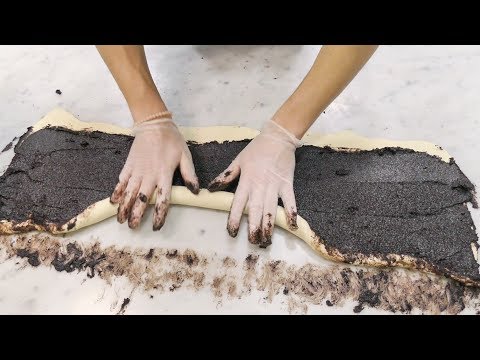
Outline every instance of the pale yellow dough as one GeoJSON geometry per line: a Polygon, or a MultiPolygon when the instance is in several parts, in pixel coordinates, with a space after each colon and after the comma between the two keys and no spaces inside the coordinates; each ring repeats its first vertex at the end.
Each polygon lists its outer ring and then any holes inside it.
{"type": "MultiPolygon", "coordinates": [[[[360,136],[348,131],[325,135],[317,134],[307,134],[302,141],[307,145],[314,145],[320,147],[329,146],[334,149],[345,151],[368,150],[387,147],[398,147],[410,149],[439,157],[442,161],[449,162],[451,157],[446,151],[431,143],[420,141],[397,141],[382,139],[371,139],[360,136]]],[[[71,114],[61,109],[54,109],[33,126],[32,132],[34,132],[49,126],[58,126],[77,131],[101,131],[106,133],[130,135],[132,130],[105,123],[89,123],[80,121],[71,114]]],[[[231,141],[255,138],[259,131],[245,127],[229,126],[214,126],[212,127],[179,127],[182,133],[187,141],[193,141],[198,143],[231,141]]],[[[218,192],[212,193],[203,188],[198,195],[192,194],[188,189],[182,186],[172,186],[171,204],[174,204],[229,211],[233,198],[233,194],[226,192],[218,192]]],[[[117,211],[117,206],[110,203],[109,199],[105,199],[92,205],[69,223],[76,223],[69,231],[66,224],[60,228],[49,229],[54,233],[71,232],[96,223],[115,215],[117,211]]],[[[343,256],[333,251],[328,252],[319,237],[315,235],[306,221],[299,216],[297,221],[299,230],[290,231],[286,223],[284,209],[278,206],[275,224],[292,233],[303,240],[311,247],[324,256],[333,260],[342,261],[343,256]]],[[[391,254],[393,260],[397,266],[411,267],[414,259],[391,254]]],[[[374,257],[364,258],[353,263],[375,265],[388,265],[385,261],[374,257]]],[[[153,197],[151,203],[156,202],[153,197]]]]}

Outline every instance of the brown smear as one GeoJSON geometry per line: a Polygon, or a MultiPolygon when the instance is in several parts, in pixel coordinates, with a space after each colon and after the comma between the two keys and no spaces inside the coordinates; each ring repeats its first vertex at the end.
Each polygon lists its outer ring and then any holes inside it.
{"type": "Polygon", "coordinates": [[[252,287],[251,283],[252,284],[256,278],[256,267],[259,256],[257,255],[249,254],[245,259],[243,267],[244,272],[243,281],[243,287],[247,290],[245,291],[250,292],[252,287]]]}
{"type": "Polygon", "coordinates": [[[126,309],[130,302],[131,301],[130,298],[124,298],[124,299],[121,306],[119,311],[118,311],[117,315],[124,314],[126,309]]]}
{"type": "Polygon", "coordinates": [[[13,137],[15,138],[3,148],[4,149],[0,151],[0,153],[2,153],[10,150],[13,146],[14,141],[18,138],[17,137],[13,137]]]}
{"type": "Polygon", "coordinates": [[[236,265],[236,260],[228,256],[223,259],[223,266],[228,268],[237,266],[236,265]]]}
{"type": "MultiPolygon", "coordinates": [[[[248,296],[254,290],[259,291],[262,299],[270,304],[277,296],[290,313],[306,313],[311,305],[341,306],[353,300],[353,312],[359,313],[368,308],[400,313],[420,312],[431,314],[456,314],[467,308],[480,312],[480,289],[464,286],[456,282],[435,276],[417,273],[399,269],[386,269],[351,267],[335,264],[324,266],[306,264],[302,266],[292,265],[280,260],[265,261],[257,255],[251,253],[241,263],[230,257],[214,255],[205,256],[191,249],[184,250],[157,248],[151,250],[111,247],[102,247],[99,242],[83,244],[44,234],[28,234],[15,236],[0,236],[0,262],[12,258],[21,258],[20,264],[34,267],[45,266],[60,272],[85,272],[88,278],[96,276],[111,284],[115,278],[125,276],[136,290],[138,288],[149,294],[175,291],[180,288],[195,292],[202,290],[208,290],[220,305],[223,300],[248,296]]],[[[131,301],[131,296],[119,312],[123,313],[131,301]]]]}

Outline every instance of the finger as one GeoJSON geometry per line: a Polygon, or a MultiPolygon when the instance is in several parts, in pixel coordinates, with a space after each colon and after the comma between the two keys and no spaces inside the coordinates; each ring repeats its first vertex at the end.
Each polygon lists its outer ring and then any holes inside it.
{"type": "Polygon", "coordinates": [[[125,190],[123,198],[120,203],[118,210],[117,217],[118,222],[123,223],[127,220],[130,215],[131,210],[134,203],[140,187],[140,179],[131,177],[125,190]]]}
{"type": "Polygon", "coordinates": [[[261,243],[262,235],[262,231],[261,224],[263,212],[264,190],[257,188],[253,188],[249,194],[248,203],[248,225],[249,231],[248,238],[249,242],[253,244],[257,244],[261,243]]]}
{"type": "Polygon", "coordinates": [[[235,159],[225,171],[224,171],[213,180],[209,184],[207,188],[210,192],[221,191],[228,187],[229,184],[239,176],[240,172],[240,167],[235,159]]]}
{"type": "Polygon", "coordinates": [[[144,214],[149,202],[150,197],[153,192],[155,188],[155,185],[153,181],[147,181],[143,181],[139,189],[139,191],[134,204],[130,213],[128,220],[128,226],[133,229],[137,228],[144,214]]]}
{"type": "Polygon", "coordinates": [[[153,221],[153,231],[158,231],[163,227],[168,211],[170,200],[171,190],[171,186],[172,182],[171,178],[167,178],[157,184],[157,197],[155,206],[154,210],[153,221]]]}
{"type": "Polygon", "coordinates": [[[248,198],[248,187],[246,182],[240,179],[240,183],[236,190],[230,211],[227,224],[227,231],[231,237],[236,237],[238,233],[241,218],[247,202],[248,198]]]}
{"type": "Polygon", "coordinates": [[[190,152],[187,149],[188,153],[184,153],[180,162],[180,172],[184,181],[186,187],[194,194],[199,194],[199,183],[198,178],[196,175],[195,170],[190,152]]]}
{"type": "Polygon", "coordinates": [[[278,191],[275,187],[270,187],[267,191],[265,195],[263,212],[262,223],[262,240],[260,246],[264,248],[272,244],[271,240],[275,221],[276,215],[276,210],[278,202],[278,191]]]}
{"type": "Polygon", "coordinates": [[[119,203],[122,199],[124,195],[125,190],[129,181],[131,174],[130,170],[127,170],[127,166],[126,168],[125,165],[122,171],[119,176],[119,181],[116,186],[110,198],[110,202],[114,204],[115,204],[119,203]]]}
{"type": "Polygon", "coordinates": [[[294,231],[298,229],[297,220],[297,210],[294,192],[293,186],[288,186],[283,188],[280,195],[283,203],[286,216],[287,223],[290,229],[294,231]]]}

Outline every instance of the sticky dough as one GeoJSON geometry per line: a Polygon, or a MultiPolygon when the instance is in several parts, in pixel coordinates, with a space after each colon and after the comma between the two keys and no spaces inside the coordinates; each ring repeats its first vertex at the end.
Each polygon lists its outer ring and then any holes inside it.
{"type": "MultiPolygon", "coordinates": [[[[344,150],[371,150],[386,147],[399,147],[427,153],[438,157],[446,162],[450,161],[451,156],[437,145],[422,141],[398,141],[382,139],[371,139],[363,137],[349,131],[345,131],[334,134],[323,135],[307,133],[303,139],[303,144],[321,147],[328,146],[334,149],[344,150]]],[[[131,135],[131,129],[121,127],[110,124],[95,122],[82,122],[69,113],[59,108],[49,113],[33,126],[32,131],[33,132],[52,126],[64,127],[76,131],[99,131],[111,134],[131,135]]],[[[259,131],[251,128],[235,126],[214,126],[210,127],[179,127],[186,141],[201,143],[212,142],[237,141],[254,138],[259,131]]],[[[225,211],[229,211],[233,198],[233,194],[226,192],[218,192],[212,193],[205,189],[201,189],[199,195],[193,195],[185,186],[172,186],[171,204],[191,206],[225,211]]],[[[96,223],[116,215],[118,206],[110,203],[109,199],[105,199],[92,205],[77,217],[75,226],[68,231],[66,223],[61,229],[52,231],[56,233],[71,232],[96,223]]],[[[308,224],[303,218],[298,217],[298,230],[292,232],[287,225],[283,208],[278,206],[275,224],[294,234],[315,248],[312,240],[315,236],[308,224]]],[[[157,198],[153,197],[149,203],[154,204],[157,198]]]]}
{"type": "MultiPolygon", "coordinates": [[[[388,147],[398,147],[427,153],[437,157],[446,162],[450,161],[451,157],[447,152],[438,146],[427,142],[419,141],[397,141],[381,139],[370,139],[347,131],[325,135],[317,134],[307,134],[303,140],[304,144],[322,147],[328,146],[335,150],[349,151],[364,150],[371,150],[388,147]]],[[[371,256],[347,261],[342,254],[331,250],[327,251],[322,241],[311,229],[308,223],[299,216],[297,222],[299,227],[295,232],[289,229],[285,220],[285,214],[282,207],[277,207],[277,214],[275,224],[290,232],[304,241],[313,249],[324,257],[338,261],[344,261],[352,263],[379,266],[385,265],[420,268],[425,271],[431,272],[428,266],[419,265],[418,260],[410,257],[392,254],[388,260],[371,256]]],[[[179,127],[186,140],[198,143],[233,141],[237,141],[254,138],[258,134],[258,130],[243,127],[231,126],[215,126],[211,127],[179,127]]],[[[62,127],[76,131],[99,131],[111,134],[131,135],[131,130],[113,125],[102,123],[88,123],[80,121],[71,114],[61,109],[55,109],[33,126],[32,133],[50,126],[62,127]]],[[[199,195],[194,195],[184,186],[173,186],[171,196],[171,204],[190,206],[227,211],[229,211],[233,198],[233,194],[226,192],[218,192],[212,193],[205,189],[201,189],[199,195]]],[[[113,216],[117,214],[117,205],[112,205],[108,198],[91,205],[74,219],[61,227],[49,229],[53,233],[62,233],[71,232],[96,223],[113,216]]],[[[151,198],[151,203],[155,203],[155,198],[151,198]]],[[[458,279],[465,283],[469,283],[464,279],[458,279]]],[[[472,244],[472,251],[476,248],[472,244]]]]}

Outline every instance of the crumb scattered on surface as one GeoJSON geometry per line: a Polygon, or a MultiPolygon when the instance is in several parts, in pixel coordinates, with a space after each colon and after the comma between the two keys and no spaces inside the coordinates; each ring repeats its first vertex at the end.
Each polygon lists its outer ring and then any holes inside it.
{"type": "MultiPolygon", "coordinates": [[[[308,263],[302,266],[292,265],[280,260],[265,260],[255,254],[250,254],[242,261],[215,254],[207,256],[193,250],[167,249],[163,248],[141,249],[111,247],[102,247],[98,242],[82,244],[45,234],[26,234],[11,236],[0,236],[0,261],[18,257],[20,263],[31,267],[46,266],[61,272],[73,273],[86,272],[87,278],[98,277],[110,285],[118,277],[126,277],[134,288],[142,289],[152,300],[155,294],[173,292],[180,288],[192,292],[209,291],[220,307],[224,300],[249,296],[257,296],[265,302],[270,304],[279,295],[286,311],[293,313],[307,313],[311,306],[342,306],[347,301],[354,301],[354,312],[359,313],[369,307],[396,313],[456,314],[467,308],[480,313],[480,289],[461,285],[453,280],[401,269],[362,268],[339,264],[324,266],[308,263]]],[[[124,313],[131,300],[131,296],[124,299],[118,313],[124,313]]]]}

